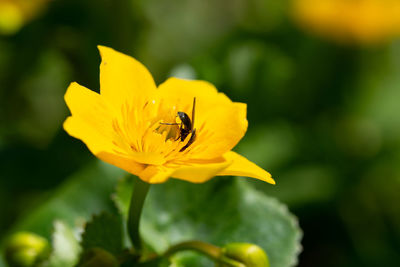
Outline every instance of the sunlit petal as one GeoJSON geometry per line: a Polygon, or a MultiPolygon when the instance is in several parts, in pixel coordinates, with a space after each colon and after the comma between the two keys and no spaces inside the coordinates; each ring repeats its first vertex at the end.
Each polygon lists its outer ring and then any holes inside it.
{"type": "Polygon", "coordinates": [[[104,152],[99,152],[99,153],[95,155],[102,160],[108,163],[118,167],[130,173],[134,174],[138,174],[144,170],[146,166],[137,162],[133,159],[128,157],[121,156],[114,153],[104,152]]]}
{"type": "Polygon", "coordinates": [[[65,100],[72,114],[64,123],[64,128],[70,135],[83,141],[94,154],[96,154],[101,151],[112,151],[115,147],[112,142],[113,138],[113,132],[111,127],[112,113],[103,100],[100,95],[76,83],[72,83],[67,90],[65,96],[65,100]]]}
{"type": "Polygon", "coordinates": [[[163,166],[156,166],[150,165],[145,168],[139,175],[139,176],[143,181],[154,184],[161,183],[162,183],[169,179],[169,178],[174,171],[174,169],[165,167],[163,166]]]}
{"type": "Polygon", "coordinates": [[[119,108],[124,104],[128,103],[131,105],[142,105],[146,100],[150,99],[150,95],[154,93],[156,86],[152,77],[146,67],[135,59],[131,57],[104,46],[98,46],[102,59],[100,67],[100,89],[101,95],[115,107],[119,108]]]}
{"type": "Polygon", "coordinates": [[[217,174],[220,175],[227,175],[242,176],[255,178],[272,184],[276,184],[270,173],[267,172],[255,164],[244,157],[235,152],[231,151],[224,155],[224,158],[228,161],[233,162],[226,168],[217,174]]]}
{"type": "Polygon", "coordinates": [[[196,121],[201,119],[202,115],[212,111],[213,107],[220,105],[232,104],[232,102],[225,94],[218,92],[216,88],[212,84],[205,81],[195,80],[187,80],[175,78],[170,78],[158,86],[157,94],[159,98],[163,99],[167,105],[176,106],[181,111],[183,111],[191,115],[192,109],[193,98],[196,97],[196,121]]]}
{"type": "Polygon", "coordinates": [[[246,117],[246,104],[238,103],[234,103],[224,106],[217,106],[213,109],[213,113],[208,113],[205,117],[205,123],[198,128],[198,137],[196,140],[196,144],[193,148],[193,153],[192,157],[203,159],[210,159],[224,154],[232,149],[239,142],[246,132],[248,124],[246,117]]]}
{"type": "Polygon", "coordinates": [[[231,162],[222,158],[216,160],[204,161],[193,161],[189,163],[184,164],[179,167],[173,172],[172,177],[188,181],[194,183],[202,183],[214,177],[215,176],[228,166],[231,162]]]}

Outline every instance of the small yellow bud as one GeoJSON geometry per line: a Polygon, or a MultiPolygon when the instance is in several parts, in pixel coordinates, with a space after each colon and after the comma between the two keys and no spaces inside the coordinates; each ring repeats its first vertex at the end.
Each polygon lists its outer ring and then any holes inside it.
{"type": "Polygon", "coordinates": [[[6,259],[10,267],[27,267],[36,266],[34,265],[49,256],[50,251],[50,247],[48,241],[44,238],[33,233],[27,232],[18,232],[9,238],[5,245],[5,251],[6,259]]]}
{"type": "MultiPolygon", "coordinates": [[[[270,267],[268,257],[264,250],[258,246],[253,244],[243,243],[231,243],[222,248],[222,254],[223,256],[241,263],[247,267],[270,267]]],[[[225,267],[226,265],[221,264],[221,267],[225,267]]]]}
{"type": "Polygon", "coordinates": [[[112,254],[107,251],[103,249],[99,248],[95,247],[97,248],[92,248],[85,252],[81,260],[81,263],[77,266],[82,267],[116,267],[120,266],[117,260],[112,254]]]}

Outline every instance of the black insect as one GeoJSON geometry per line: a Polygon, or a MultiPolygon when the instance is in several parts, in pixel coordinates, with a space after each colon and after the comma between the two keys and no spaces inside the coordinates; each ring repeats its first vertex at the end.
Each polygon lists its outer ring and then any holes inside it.
{"type": "Polygon", "coordinates": [[[192,114],[192,120],[185,112],[179,111],[177,112],[177,116],[178,116],[181,122],[179,123],[162,123],[160,124],[167,125],[180,125],[179,129],[180,133],[177,139],[176,140],[181,139],[179,140],[184,141],[186,137],[190,134],[192,134],[187,144],[180,149],[180,153],[186,149],[195,141],[196,137],[196,129],[192,128],[194,127],[195,109],[196,99],[195,97],[193,101],[192,114]]]}

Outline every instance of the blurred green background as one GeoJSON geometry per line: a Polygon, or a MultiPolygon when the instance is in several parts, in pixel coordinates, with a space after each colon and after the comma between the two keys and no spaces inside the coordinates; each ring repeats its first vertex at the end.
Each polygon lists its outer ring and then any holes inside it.
{"type": "Polygon", "coordinates": [[[54,0],[44,4],[43,9],[23,23],[20,29],[0,34],[0,239],[19,220],[40,204],[71,174],[95,160],[83,143],[66,135],[61,126],[68,113],[63,97],[69,82],[76,81],[89,88],[99,88],[98,71],[100,60],[96,46],[102,44],[133,56],[146,65],[158,84],[170,76],[208,80],[234,100],[248,103],[249,130],[236,150],[269,171],[277,181],[277,187],[251,179],[252,185],[285,203],[298,218],[304,232],[302,253],[299,260],[299,266],[396,266],[400,259],[400,41],[393,39],[366,45],[359,43],[346,44],[318,37],[300,28],[290,16],[290,0],[174,0],[170,1],[152,0],[131,1],[117,0],[54,0]]]}

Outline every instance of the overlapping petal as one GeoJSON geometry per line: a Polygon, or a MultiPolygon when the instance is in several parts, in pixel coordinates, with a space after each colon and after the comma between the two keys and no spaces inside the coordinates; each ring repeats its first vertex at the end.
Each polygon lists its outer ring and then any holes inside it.
{"type": "Polygon", "coordinates": [[[186,80],[172,77],[166,80],[164,83],[160,84],[157,90],[157,95],[167,103],[172,106],[173,105],[177,106],[182,111],[183,111],[191,115],[193,98],[196,97],[197,100],[196,105],[196,120],[201,119],[204,114],[211,112],[213,107],[217,105],[228,105],[233,103],[225,94],[218,92],[216,88],[209,82],[197,80],[186,80]]]}
{"type": "Polygon", "coordinates": [[[100,95],[76,83],[72,83],[67,90],[65,97],[65,100],[71,112],[72,116],[67,119],[64,123],[64,129],[72,136],[81,140],[86,144],[93,154],[96,154],[102,151],[106,151],[111,152],[118,148],[112,142],[114,133],[111,127],[112,116],[112,112],[104,101],[100,95]]]}
{"type": "Polygon", "coordinates": [[[212,112],[203,115],[204,117],[204,124],[200,125],[198,131],[199,132],[197,141],[197,145],[193,148],[194,152],[192,158],[209,159],[215,158],[216,155],[221,156],[232,149],[239,142],[246,132],[248,124],[246,117],[246,104],[240,103],[233,103],[225,106],[215,106],[212,112]]]}
{"type": "Polygon", "coordinates": [[[217,158],[213,160],[192,160],[180,166],[173,172],[171,176],[179,179],[189,181],[195,183],[201,183],[207,181],[215,176],[230,165],[231,161],[225,159],[221,157],[222,158],[217,158]]]}
{"type": "Polygon", "coordinates": [[[146,167],[147,166],[138,162],[134,159],[130,157],[116,154],[117,153],[103,152],[99,152],[99,153],[95,155],[100,159],[108,163],[118,167],[130,173],[137,175],[143,171],[146,167]]]}
{"type": "Polygon", "coordinates": [[[168,180],[171,176],[175,169],[173,168],[169,168],[161,165],[149,165],[142,171],[137,175],[144,181],[153,184],[162,183],[168,180]]]}

